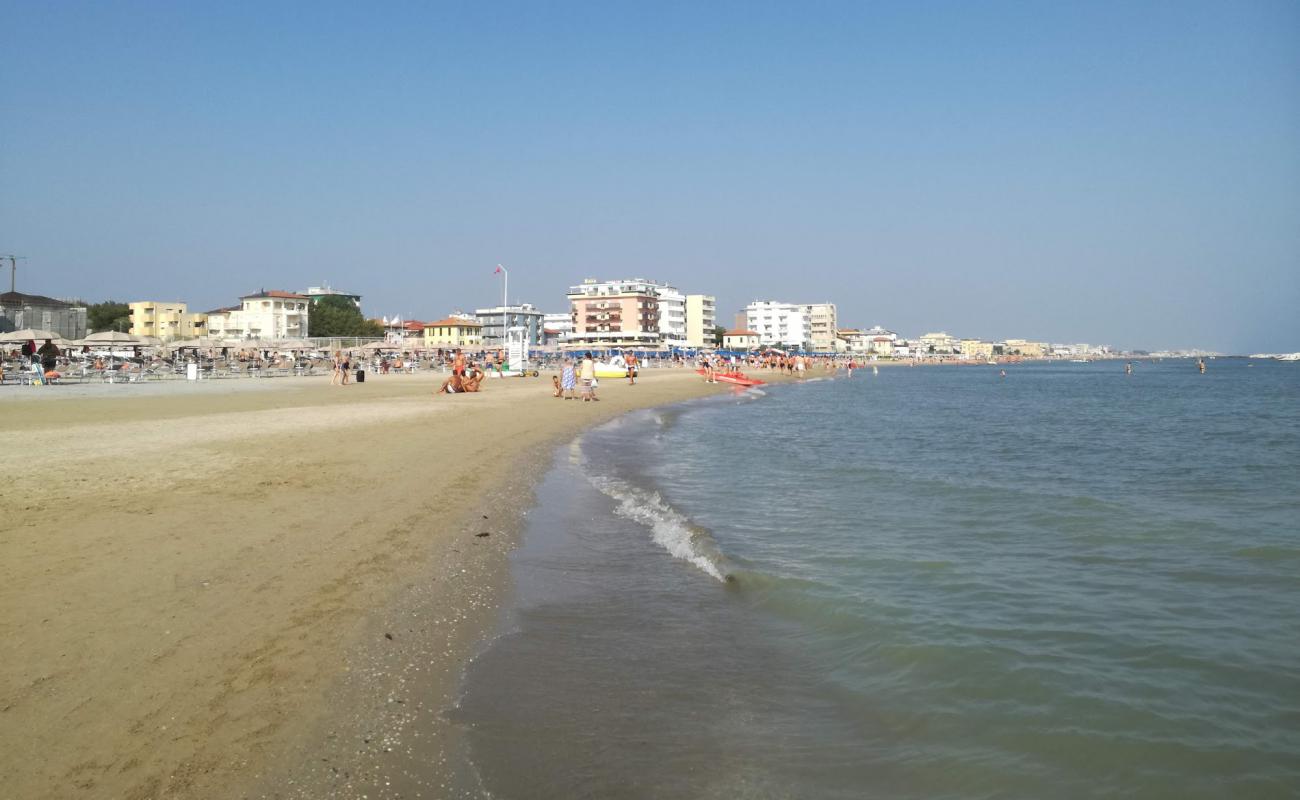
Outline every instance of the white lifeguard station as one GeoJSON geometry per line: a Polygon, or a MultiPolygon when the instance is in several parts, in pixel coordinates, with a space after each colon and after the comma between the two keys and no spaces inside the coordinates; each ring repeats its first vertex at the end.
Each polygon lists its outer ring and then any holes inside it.
{"type": "Polygon", "coordinates": [[[537,377],[539,372],[531,366],[528,357],[527,327],[515,326],[506,329],[505,342],[506,364],[499,374],[494,370],[488,370],[488,377],[523,377],[528,376],[537,377]]]}

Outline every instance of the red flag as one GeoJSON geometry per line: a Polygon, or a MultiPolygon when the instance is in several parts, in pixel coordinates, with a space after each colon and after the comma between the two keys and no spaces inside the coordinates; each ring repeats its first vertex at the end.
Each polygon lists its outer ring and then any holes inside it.
{"type": "Polygon", "coordinates": [[[493,274],[499,274],[503,271],[500,265],[498,265],[493,274]]]}

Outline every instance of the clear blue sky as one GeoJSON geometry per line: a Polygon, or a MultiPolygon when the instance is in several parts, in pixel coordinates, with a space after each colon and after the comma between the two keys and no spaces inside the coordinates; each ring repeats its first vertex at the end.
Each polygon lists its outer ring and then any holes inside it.
{"type": "Polygon", "coordinates": [[[0,1],[0,252],[22,254],[20,290],[62,296],[181,299],[205,310],[262,287],[296,289],[323,281],[364,295],[367,313],[433,316],[498,300],[497,261],[511,268],[511,298],[563,311],[565,286],[584,278],[641,275],[717,295],[723,318],[752,298],[838,302],[842,324],[1001,338],[1012,336],[1147,347],[1204,346],[1229,351],[1300,349],[1300,2],[739,3],[54,3],[0,1]]]}

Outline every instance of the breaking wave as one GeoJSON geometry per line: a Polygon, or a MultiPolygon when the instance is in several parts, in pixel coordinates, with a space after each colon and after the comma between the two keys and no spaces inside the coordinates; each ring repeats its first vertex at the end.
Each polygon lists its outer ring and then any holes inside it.
{"type": "Polygon", "coordinates": [[[657,491],[647,491],[615,478],[588,474],[588,479],[594,487],[617,503],[615,513],[649,528],[654,541],[675,557],[688,562],[719,581],[726,582],[731,580],[727,563],[708,530],[696,524],[665,502],[657,491]]]}

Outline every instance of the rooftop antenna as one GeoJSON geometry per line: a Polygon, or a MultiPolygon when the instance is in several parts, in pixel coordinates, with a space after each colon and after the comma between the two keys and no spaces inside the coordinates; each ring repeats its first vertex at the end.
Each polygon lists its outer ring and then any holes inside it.
{"type": "Polygon", "coordinates": [[[23,257],[12,255],[0,255],[0,261],[7,258],[10,262],[11,266],[11,292],[16,292],[16,260],[27,260],[27,257],[23,257]]]}

